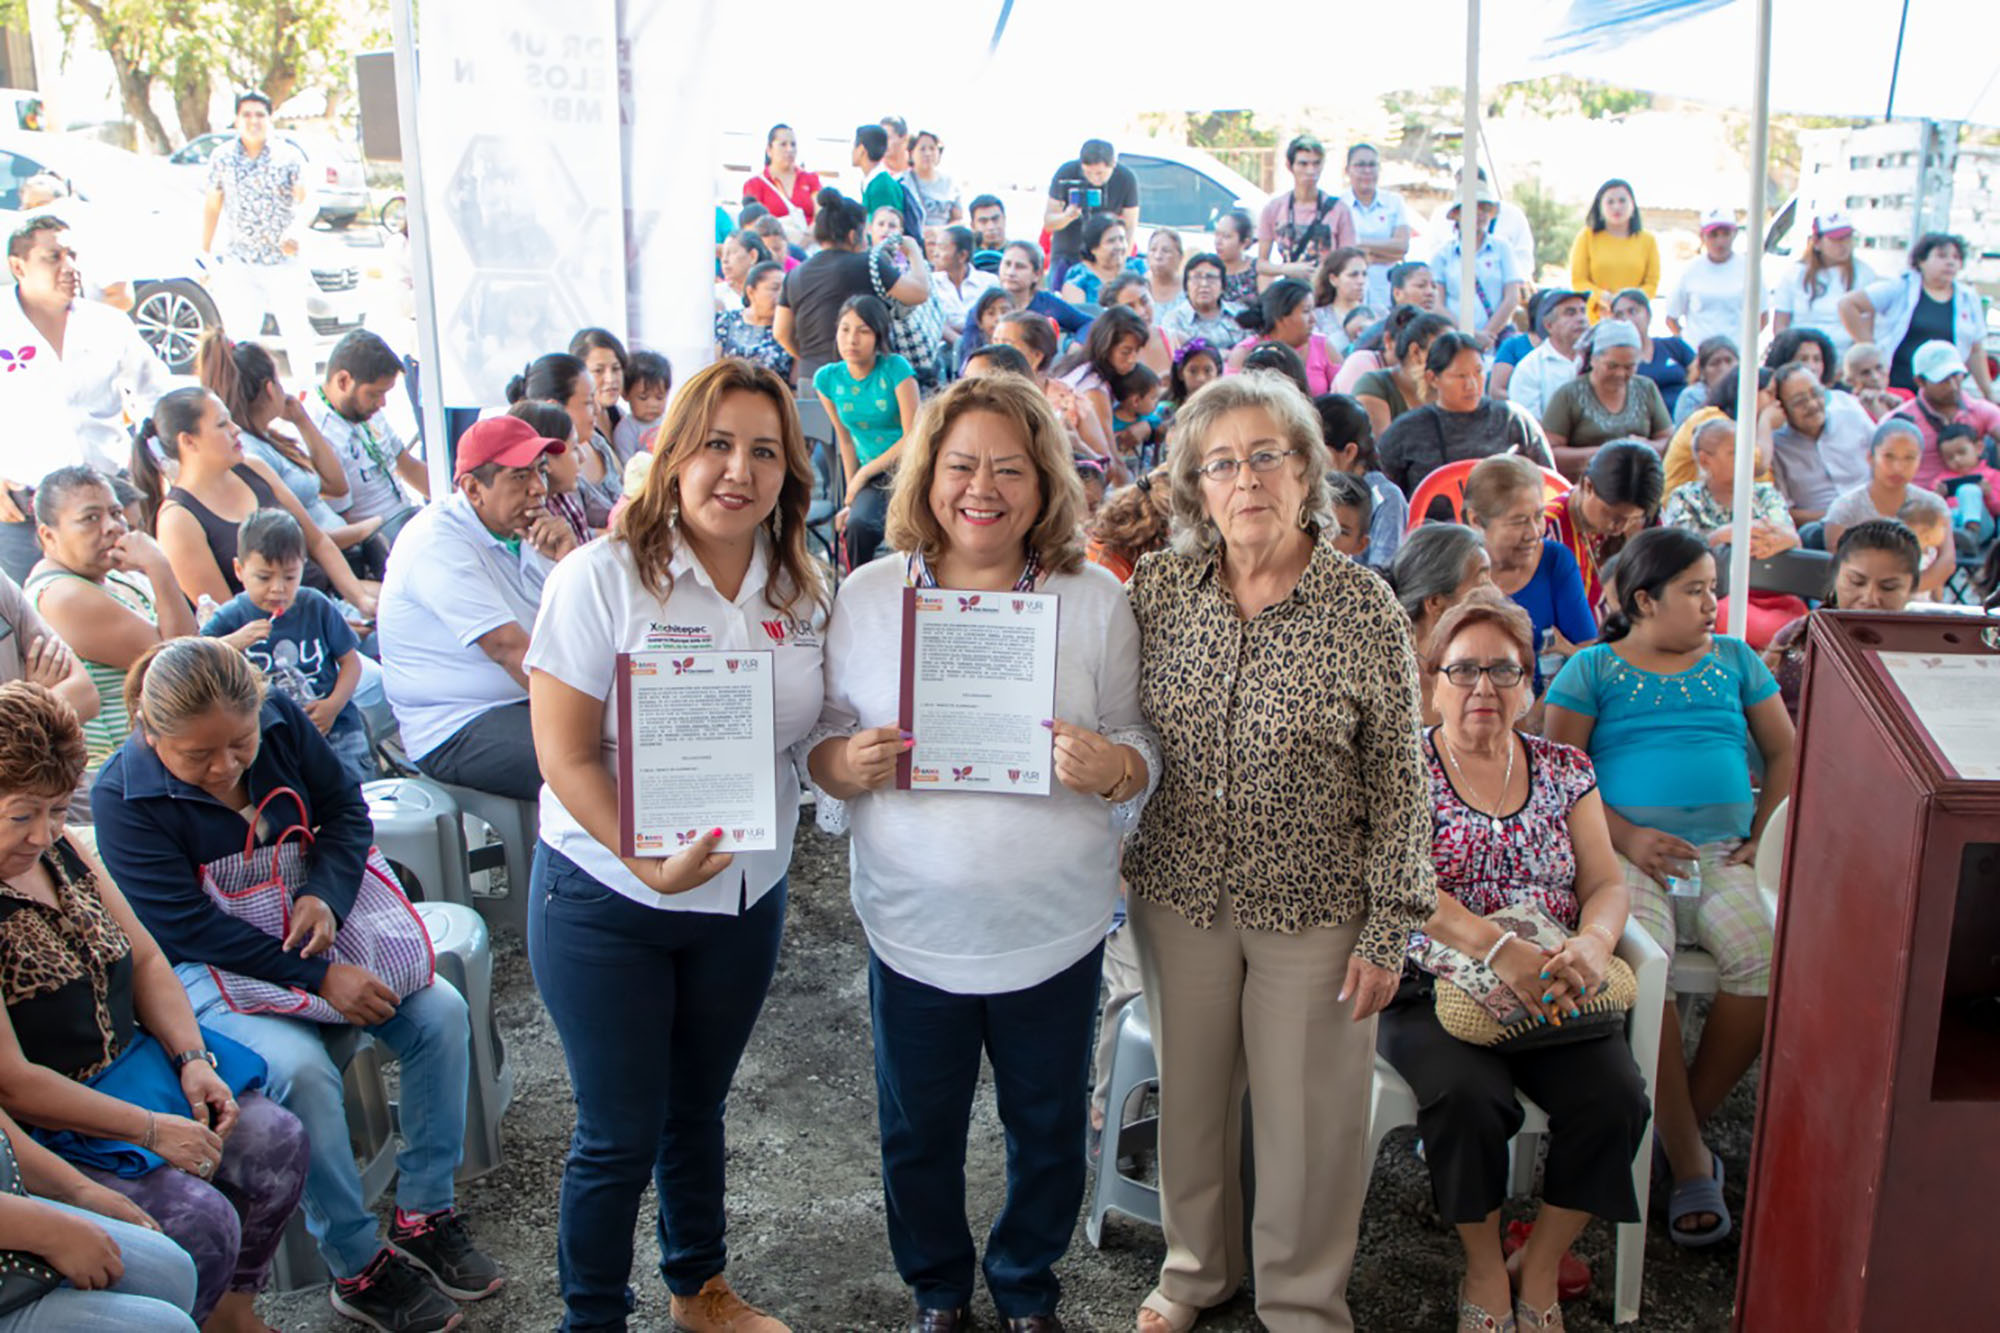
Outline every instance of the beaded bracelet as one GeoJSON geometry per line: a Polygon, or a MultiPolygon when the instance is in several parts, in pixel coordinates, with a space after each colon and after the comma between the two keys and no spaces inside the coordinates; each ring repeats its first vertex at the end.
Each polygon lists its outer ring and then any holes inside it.
{"type": "Polygon", "coordinates": [[[1490,949],[1484,959],[1484,965],[1490,969],[1497,954],[1509,941],[1518,938],[1516,931],[1510,929],[1504,932],[1490,949]]]}

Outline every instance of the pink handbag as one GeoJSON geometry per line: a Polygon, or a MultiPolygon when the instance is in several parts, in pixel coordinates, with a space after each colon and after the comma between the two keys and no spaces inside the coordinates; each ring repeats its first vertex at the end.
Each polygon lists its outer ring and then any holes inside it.
{"type": "MultiPolygon", "coordinates": [[[[371,845],[355,901],[339,927],[332,946],[321,958],[366,969],[403,998],[431,984],[436,963],[429,935],[379,849],[371,845]]],[[[290,787],[274,789],[255,810],[242,853],[211,862],[201,869],[203,889],[219,910],[281,941],[289,930],[293,898],[306,884],[305,852],[315,838],[302,822],[288,827],[269,846],[256,847],[257,827],[268,804],[279,796],[289,796],[298,807],[301,820],[307,814],[302,798],[290,787]]],[[[212,966],[208,968],[228,1006],[235,1012],[287,1016],[320,1023],[345,1023],[350,1021],[323,998],[304,989],[245,976],[212,966]]]]}

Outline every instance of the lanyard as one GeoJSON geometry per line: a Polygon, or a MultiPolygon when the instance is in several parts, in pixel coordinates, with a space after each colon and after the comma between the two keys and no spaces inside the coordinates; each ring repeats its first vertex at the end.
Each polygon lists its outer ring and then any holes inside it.
{"type": "MultiPolygon", "coordinates": [[[[906,586],[927,589],[934,589],[939,587],[934,574],[920,550],[909,555],[906,573],[906,586]]],[[[1031,549],[1026,560],[1022,573],[1014,585],[1012,592],[1033,592],[1041,571],[1041,566],[1038,554],[1031,549]]]]}
{"type": "Polygon", "coordinates": [[[351,435],[358,440],[362,448],[381,474],[388,479],[398,499],[403,498],[403,492],[390,462],[386,460],[370,424],[366,421],[356,422],[348,419],[334,407],[325,395],[324,386],[315,389],[330,412],[348,423],[351,435]]]}

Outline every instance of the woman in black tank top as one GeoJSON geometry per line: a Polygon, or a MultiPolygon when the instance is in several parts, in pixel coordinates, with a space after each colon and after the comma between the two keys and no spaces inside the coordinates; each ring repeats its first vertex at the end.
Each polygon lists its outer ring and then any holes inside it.
{"type": "Polygon", "coordinates": [[[283,509],[301,525],[311,559],[307,574],[323,576],[325,590],[350,602],[365,616],[373,618],[379,585],[359,580],[331,541],[307,516],[293,494],[263,461],[245,457],[236,427],[219,398],[203,388],[185,388],[162,396],[134,445],[131,472],[147,501],[148,517],[181,587],[192,600],[205,595],[222,604],[243,590],[234,570],[238,525],[259,509],[283,509]],[[178,464],[176,484],[168,490],[160,459],[178,464]],[[156,508],[150,498],[164,495],[156,508]]]}

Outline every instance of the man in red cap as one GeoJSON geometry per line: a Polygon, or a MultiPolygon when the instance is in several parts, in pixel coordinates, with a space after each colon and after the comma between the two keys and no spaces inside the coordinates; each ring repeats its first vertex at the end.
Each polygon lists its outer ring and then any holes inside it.
{"type": "Polygon", "coordinates": [[[455,491],[411,520],[394,547],[383,582],[378,614],[386,690],[407,752],[421,771],[440,781],[526,800],[538,799],[541,780],[530,731],[526,673],[522,664],[546,575],[576,544],[568,524],[546,510],[545,456],[564,451],[564,441],[543,437],[519,417],[503,416],[477,422],[456,445],[455,491]]]}

